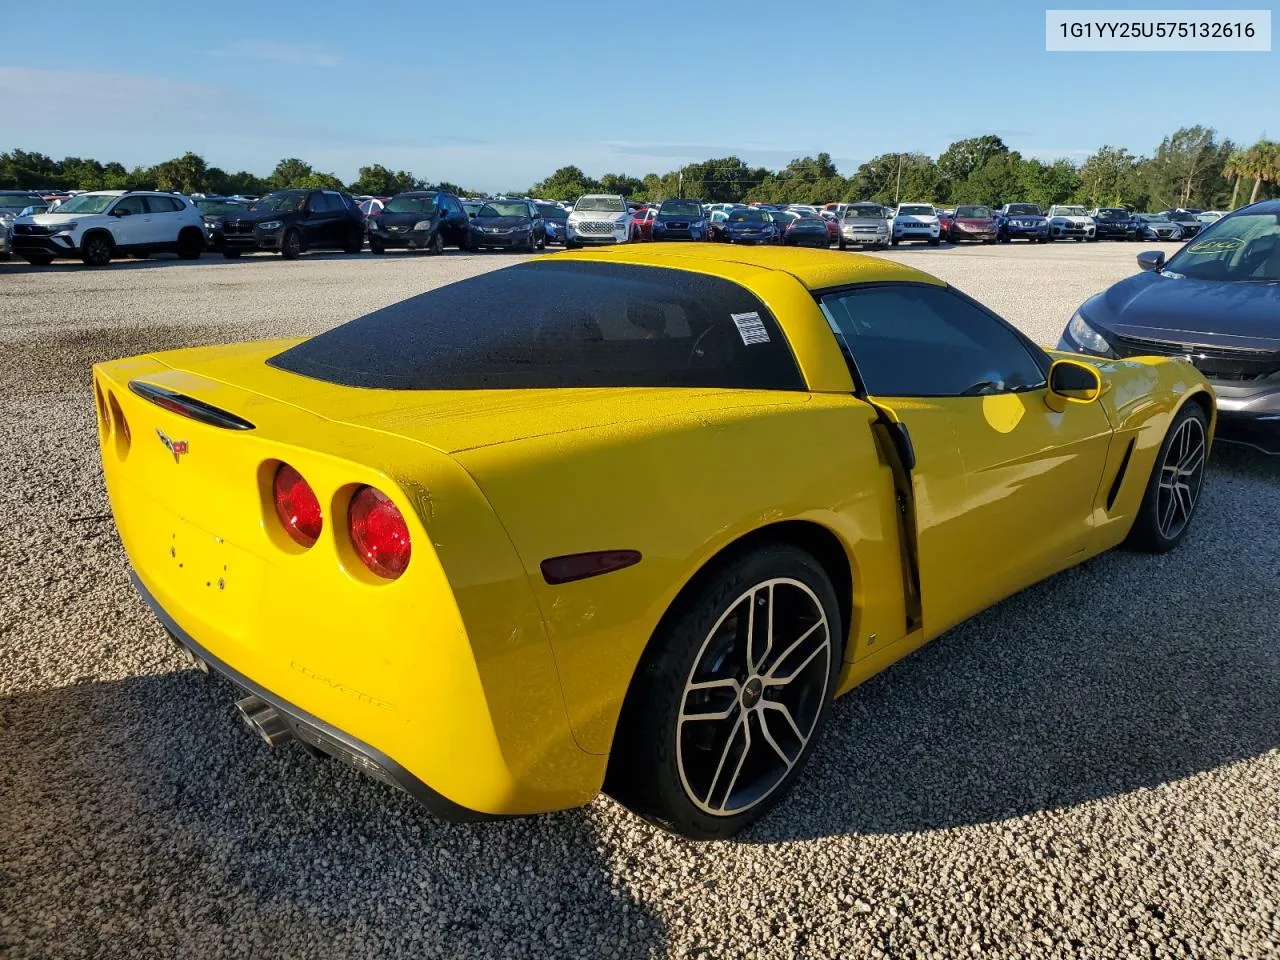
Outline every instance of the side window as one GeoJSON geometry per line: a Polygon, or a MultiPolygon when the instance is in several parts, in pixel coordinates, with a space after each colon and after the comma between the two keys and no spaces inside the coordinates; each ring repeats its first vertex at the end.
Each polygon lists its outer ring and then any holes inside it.
{"type": "Polygon", "coordinates": [[[150,213],[154,214],[169,213],[176,212],[182,208],[178,202],[171,198],[159,196],[149,196],[144,198],[150,213]]]}
{"type": "Polygon", "coordinates": [[[321,208],[324,212],[333,213],[343,212],[344,206],[339,195],[327,191],[320,194],[323,206],[321,208]]]}
{"type": "Polygon", "coordinates": [[[310,194],[307,209],[310,214],[320,214],[328,211],[328,204],[324,194],[321,191],[310,194]]]}
{"type": "Polygon", "coordinates": [[[867,394],[889,397],[958,397],[1029,390],[1043,386],[1046,378],[1039,360],[1012,328],[947,288],[918,284],[887,284],[822,296],[820,305],[847,356],[851,356],[867,394]]]}
{"type": "Polygon", "coordinates": [[[143,214],[146,210],[144,198],[135,194],[134,196],[126,196],[116,203],[113,209],[115,213],[122,213],[133,216],[143,214]]]}

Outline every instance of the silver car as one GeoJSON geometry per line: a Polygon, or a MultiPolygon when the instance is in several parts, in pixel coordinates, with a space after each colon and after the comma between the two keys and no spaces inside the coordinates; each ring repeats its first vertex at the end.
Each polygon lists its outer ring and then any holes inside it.
{"type": "Polygon", "coordinates": [[[839,249],[844,250],[850,245],[863,245],[878,248],[888,248],[891,239],[889,218],[892,214],[884,207],[875,203],[858,203],[847,206],[840,224],[839,249]]]}

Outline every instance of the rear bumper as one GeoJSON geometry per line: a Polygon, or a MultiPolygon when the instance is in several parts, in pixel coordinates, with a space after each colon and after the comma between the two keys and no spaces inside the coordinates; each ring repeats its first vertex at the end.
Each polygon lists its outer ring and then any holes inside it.
{"type": "Polygon", "coordinates": [[[281,717],[295,739],[312,748],[344,762],[376,780],[403,790],[440,819],[455,822],[503,819],[504,815],[481,813],[459,805],[435,791],[389,757],[332,725],[306,712],[235,670],[202,647],[159,603],[132,569],[130,577],[136,589],[176,644],[183,649],[203,668],[216,672],[246,694],[255,696],[271,706],[281,717]]]}

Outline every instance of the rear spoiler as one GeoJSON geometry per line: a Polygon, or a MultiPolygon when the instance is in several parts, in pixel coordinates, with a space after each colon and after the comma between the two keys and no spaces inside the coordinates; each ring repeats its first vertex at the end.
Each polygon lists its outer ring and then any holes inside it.
{"type": "Polygon", "coordinates": [[[254,424],[234,414],[189,396],[155,385],[136,380],[129,380],[128,386],[130,391],[148,401],[169,411],[205,424],[225,429],[242,430],[251,430],[255,428],[254,424]]]}

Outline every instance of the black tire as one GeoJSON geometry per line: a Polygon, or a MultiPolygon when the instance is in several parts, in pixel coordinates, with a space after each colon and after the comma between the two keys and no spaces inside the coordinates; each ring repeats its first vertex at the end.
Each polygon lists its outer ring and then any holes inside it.
{"type": "Polygon", "coordinates": [[[890,245],[894,247],[898,246],[900,241],[895,237],[890,240],[890,245]]]}
{"type": "Polygon", "coordinates": [[[363,228],[353,226],[348,233],[342,248],[344,253],[349,255],[354,254],[358,254],[363,251],[364,239],[363,228]]]}
{"type": "Polygon", "coordinates": [[[462,232],[457,248],[461,251],[470,251],[474,249],[471,235],[469,227],[462,232]]]}
{"type": "Polygon", "coordinates": [[[179,257],[184,260],[195,260],[200,258],[205,248],[205,238],[202,232],[193,227],[182,230],[178,237],[176,251],[179,257]]]}
{"type": "Polygon", "coordinates": [[[1127,549],[1151,553],[1164,553],[1173,549],[1184,537],[1200,500],[1208,452],[1208,423],[1206,415],[1198,403],[1192,400],[1184,403],[1172,420],[1160,448],[1132,527],[1123,545],[1127,549]],[[1183,464],[1195,456],[1198,443],[1199,453],[1185,491],[1190,499],[1189,508],[1179,491],[1169,489],[1162,481],[1173,471],[1175,484],[1183,480],[1183,464]],[[1174,501],[1173,516],[1168,515],[1170,499],[1174,501]],[[1189,443],[1184,447],[1184,438],[1189,436],[1189,443]]]}
{"type": "Polygon", "coordinates": [[[576,250],[581,248],[581,244],[566,239],[565,244],[565,250],[576,250]]]}
{"type": "Polygon", "coordinates": [[[928,241],[928,245],[932,247],[936,247],[940,245],[940,238],[930,238],[928,241]]]}
{"type": "Polygon", "coordinates": [[[536,250],[545,250],[547,246],[547,240],[545,234],[536,242],[536,250]]]}
{"type": "Polygon", "coordinates": [[[376,239],[371,236],[369,240],[369,247],[372,254],[379,255],[384,254],[386,249],[382,241],[376,239]]]}
{"type": "Polygon", "coordinates": [[[838,242],[838,249],[844,252],[847,248],[847,245],[846,241],[842,235],[838,242]]]}
{"type": "Polygon", "coordinates": [[[110,237],[104,233],[93,233],[81,243],[81,259],[84,264],[96,267],[108,265],[114,254],[114,245],[110,237]]]}
{"type": "Polygon", "coordinates": [[[223,251],[224,258],[229,259],[235,259],[240,257],[243,251],[236,249],[228,249],[223,251]]]}
{"type": "Polygon", "coordinates": [[[37,266],[47,266],[53,263],[54,257],[50,255],[38,254],[31,253],[21,255],[29,264],[37,266]]]}
{"type": "Polygon", "coordinates": [[[1078,242],[1083,242],[1084,238],[1079,236],[1075,238],[1075,242],[1080,243],[1078,242]]]}
{"type": "Polygon", "coordinates": [[[639,665],[623,706],[605,789],[636,814],[672,832],[695,840],[729,837],[762,816],[785,795],[806,762],[826,720],[841,663],[845,632],[836,595],[826,572],[811,555],[789,544],[768,544],[734,556],[705,571],[662,620],[639,665]],[[738,757],[771,741],[793,748],[776,747],[789,761],[784,768],[777,754],[765,754],[765,771],[748,764],[760,781],[745,784],[748,803],[734,807],[741,759],[730,781],[720,779],[735,744],[742,744],[738,757]],[[747,652],[745,624],[770,616],[775,631],[784,631],[785,650],[760,649],[758,638],[747,652]],[[693,700],[698,707],[727,693],[728,715],[705,724],[680,719],[693,700]],[[707,667],[732,675],[718,682],[718,691],[689,691],[695,675],[707,676],[707,667]],[[791,679],[772,687],[761,684],[784,664],[794,668],[791,679]],[[808,727],[808,736],[780,733],[779,711],[790,719],[794,731],[808,727]],[[764,584],[771,602],[777,589],[782,603],[760,612],[764,584]],[[706,773],[714,768],[708,788],[699,800],[706,773]],[[752,617],[735,616],[745,602],[752,617]],[[720,728],[727,725],[727,734],[719,745],[720,728]],[[779,627],[780,609],[788,625],[779,627]]]}
{"type": "Polygon", "coordinates": [[[302,245],[301,236],[296,229],[291,228],[285,234],[282,241],[280,252],[284,260],[294,260],[298,259],[302,251],[302,245]]]}
{"type": "Polygon", "coordinates": [[[429,255],[437,256],[443,254],[444,250],[443,238],[437,230],[428,246],[427,251],[429,255]]]}

